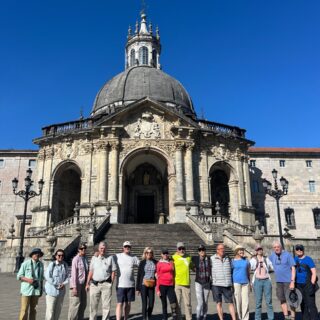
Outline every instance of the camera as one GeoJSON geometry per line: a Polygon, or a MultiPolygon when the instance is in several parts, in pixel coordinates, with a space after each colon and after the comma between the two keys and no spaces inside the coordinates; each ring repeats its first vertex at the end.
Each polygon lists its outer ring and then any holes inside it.
{"type": "Polygon", "coordinates": [[[39,287],[39,281],[37,280],[33,280],[32,286],[33,284],[34,289],[38,289],[39,287]]]}

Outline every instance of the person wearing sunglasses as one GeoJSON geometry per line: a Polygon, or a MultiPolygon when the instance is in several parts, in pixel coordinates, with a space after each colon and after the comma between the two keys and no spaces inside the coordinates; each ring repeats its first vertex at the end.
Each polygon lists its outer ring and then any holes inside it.
{"type": "Polygon", "coordinates": [[[163,320],[168,320],[167,305],[167,300],[168,298],[171,307],[172,315],[173,320],[177,320],[177,318],[179,311],[177,303],[177,300],[174,288],[174,265],[170,258],[168,249],[162,249],[161,258],[158,262],[156,268],[156,276],[157,280],[156,287],[156,294],[160,297],[162,305],[162,314],[163,320]]]}
{"type": "Polygon", "coordinates": [[[88,261],[86,255],[86,251],[87,247],[86,244],[81,242],[78,247],[78,254],[73,258],[72,263],[70,283],[69,298],[69,303],[68,320],[83,320],[85,311],[87,304],[87,300],[86,283],[89,271],[89,266],[88,261]]]}
{"type": "Polygon", "coordinates": [[[156,277],[155,279],[156,267],[157,262],[154,258],[153,248],[149,247],[146,247],[143,252],[142,256],[142,260],[139,265],[136,284],[136,290],[138,295],[141,295],[142,305],[142,316],[144,320],[150,319],[152,314],[155,299],[155,295],[156,277]]]}
{"type": "Polygon", "coordinates": [[[280,302],[282,311],[285,318],[285,320],[295,318],[295,308],[291,306],[291,317],[289,314],[289,310],[288,305],[286,299],[286,291],[289,289],[294,291],[295,283],[295,279],[296,273],[295,262],[291,254],[283,249],[279,241],[274,241],[272,246],[273,248],[273,252],[269,258],[273,266],[275,275],[276,285],[276,296],[280,302]]]}
{"type": "Polygon", "coordinates": [[[43,262],[39,259],[44,255],[40,248],[34,248],[29,255],[30,259],[25,260],[22,264],[17,275],[17,280],[21,281],[21,287],[20,291],[21,295],[21,306],[20,311],[19,320],[28,319],[36,319],[36,309],[39,299],[42,295],[43,288],[44,270],[43,262]]]}
{"type": "Polygon", "coordinates": [[[254,292],[256,308],[255,309],[255,320],[261,320],[262,306],[262,300],[264,294],[266,304],[268,320],[274,320],[274,313],[272,303],[272,284],[270,274],[273,270],[272,264],[268,257],[264,255],[263,251],[263,247],[258,243],[255,248],[255,255],[250,259],[250,263],[251,271],[253,271],[252,284],[254,292]]]}
{"type": "Polygon", "coordinates": [[[310,256],[306,256],[304,252],[305,250],[303,245],[299,244],[295,246],[295,251],[296,255],[295,259],[296,265],[296,284],[297,288],[301,291],[302,295],[302,300],[301,307],[302,315],[303,319],[313,320],[318,319],[318,312],[315,299],[315,294],[318,288],[317,281],[316,268],[315,264],[313,260],[310,256]]]}
{"type": "Polygon", "coordinates": [[[191,258],[191,256],[187,254],[185,246],[183,242],[177,242],[177,249],[176,253],[172,257],[174,262],[175,270],[175,291],[177,299],[179,310],[182,310],[181,305],[182,299],[183,297],[185,313],[186,320],[192,320],[191,292],[190,287],[190,271],[193,270],[193,264],[191,258]]]}
{"type": "Polygon", "coordinates": [[[57,320],[59,319],[65,295],[66,290],[65,288],[68,283],[68,266],[64,259],[65,253],[63,249],[58,249],[54,255],[54,261],[50,262],[45,272],[45,277],[46,281],[45,285],[46,299],[46,313],[45,320],[57,320]]]}
{"type": "Polygon", "coordinates": [[[197,302],[196,314],[197,320],[203,319],[204,320],[207,318],[208,304],[208,300],[210,291],[211,283],[211,266],[210,259],[206,253],[206,247],[201,244],[198,248],[198,256],[194,256],[192,259],[194,267],[194,271],[196,272],[195,281],[195,287],[197,302]]]}
{"type": "Polygon", "coordinates": [[[123,315],[125,320],[127,320],[130,313],[131,306],[131,302],[135,302],[135,287],[134,272],[134,268],[139,266],[140,261],[136,256],[131,255],[131,245],[130,241],[125,241],[123,244],[123,252],[116,254],[115,259],[117,266],[117,282],[116,291],[117,295],[116,318],[117,320],[121,320],[123,315]]]}

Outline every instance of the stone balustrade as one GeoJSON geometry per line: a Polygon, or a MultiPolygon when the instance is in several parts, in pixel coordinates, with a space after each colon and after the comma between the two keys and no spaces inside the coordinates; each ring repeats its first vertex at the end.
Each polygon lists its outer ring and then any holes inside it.
{"type": "Polygon", "coordinates": [[[237,136],[243,138],[245,138],[245,132],[247,131],[238,127],[230,126],[223,124],[218,123],[204,120],[200,120],[198,123],[201,128],[216,132],[217,133],[219,133],[223,135],[232,136],[237,136]]]}

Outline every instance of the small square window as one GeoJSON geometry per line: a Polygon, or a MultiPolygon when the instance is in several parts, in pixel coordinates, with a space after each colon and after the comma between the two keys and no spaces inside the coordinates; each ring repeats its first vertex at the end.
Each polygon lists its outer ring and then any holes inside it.
{"type": "Polygon", "coordinates": [[[32,168],[35,167],[36,163],[36,160],[30,159],[28,163],[28,166],[32,168]]]}
{"type": "Polygon", "coordinates": [[[308,168],[312,167],[312,160],[306,160],[306,167],[310,167],[308,168]]]}
{"type": "Polygon", "coordinates": [[[3,168],[5,165],[5,160],[4,159],[0,159],[0,168],[3,168]]]}
{"type": "Polygon", "coordinates": [[[316,190],[315,181],[309,181],[309,191],[312,192],[312,193],[316,191],[315,188],[316,190]]]}
{"type": "Polygon", "coordinates": [[[279,160],[279,166],[281,167],[285,167],[285,160],[279,160]]]}
{"type": "Polygon", "coordinates": [[[256,167],[256,160],[250,160],[250,163],[249,163],[251,167],[256,167]]]}

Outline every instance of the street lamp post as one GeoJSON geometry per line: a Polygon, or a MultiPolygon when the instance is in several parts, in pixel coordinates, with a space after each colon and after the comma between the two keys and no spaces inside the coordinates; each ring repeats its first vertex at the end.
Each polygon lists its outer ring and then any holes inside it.
{"type": "Polygon", "coordinates": [[[41,195],[43,189],[44,183],[43,179],[40,179],[38,182],[39,189],[39,193],[36,192],[32,190],[31,189],[33,185],[33,181],[31,179],[32,174],[32,170],[30,168],[26,171],[27,175],[25,179],[25,188],[24,190],[16,191],[18,187],[18,179],[14,178],[12,181],[13,193],[24,199],[24,210],[23,219],[21,227],[21,234],[19,250],[18,255],[16,258],[16,261],[15,272],[18,272],[22,263],[24,259],[23,254],[24,241],[25,233],[25,227],[28,201],[33,197],[41,195]]]}
{"type": "Polygon", "coordinates": [[[280,184],[283,190],[279,189],[279,188],[277,180],[278,174],[277,170],[273,169],[272,171],[272,175],[274,180],[274,189],[272,189],[272,183],[265,179],[263,179],[263,186],[266,194],[270,195],[272,197],[276,200],[277,210],[278,222],[279,232],[280,242],[283,249],[285,248],[284,245],[282,229],[281,221],[280,208],[280,199],[284,196],[288,194],[288,181],[283,177],[280,178],[280,184]]]}

